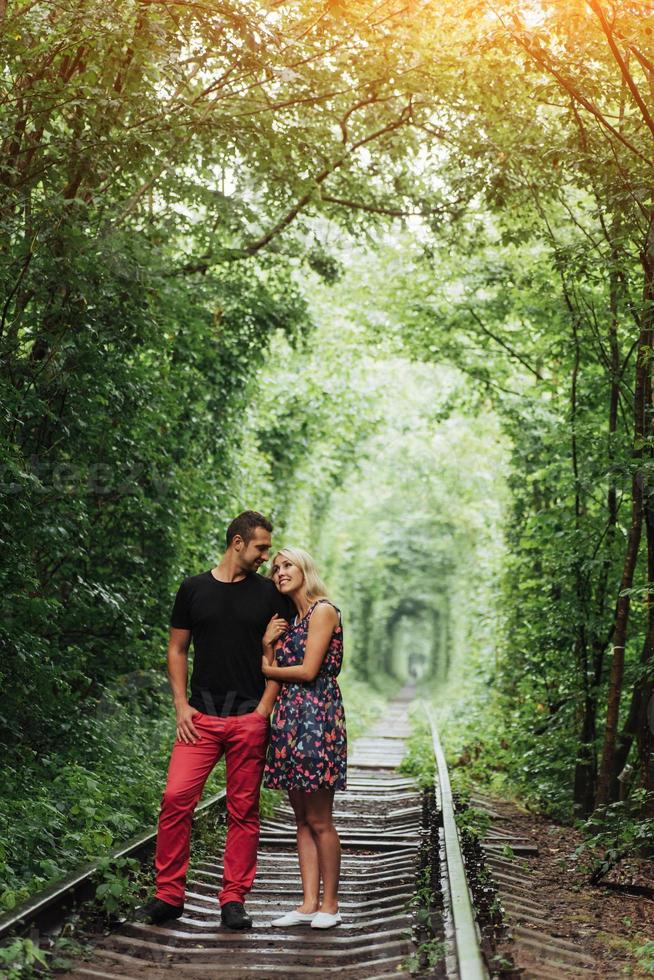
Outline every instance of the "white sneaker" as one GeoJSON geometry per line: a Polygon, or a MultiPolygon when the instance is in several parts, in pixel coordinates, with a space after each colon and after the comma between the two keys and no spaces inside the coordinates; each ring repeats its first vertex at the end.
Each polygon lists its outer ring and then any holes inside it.
{"type": "Polygon", "coordinates": [[[303,913],[293,910],[283,915],[282,916],[272,920],[270,924],[273,926],[289,926],[301,924],[310,924],[318,913],[303,913]]]}
{"type": "Polygon", "coordinates": [[[332,927],[342,922],[340,911],[333,914],[320,911],[315,913],[311,922],[311,928],[317,928],[324,929],[332,927]]]}

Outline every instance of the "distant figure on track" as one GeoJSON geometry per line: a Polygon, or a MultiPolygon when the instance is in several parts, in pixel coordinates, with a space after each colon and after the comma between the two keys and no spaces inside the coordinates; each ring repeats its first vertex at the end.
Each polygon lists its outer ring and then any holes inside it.
{"type": "Polygon", "coordinates": [[[270,739],[264,773],[264,786],[286,790],[296,819],[298,853],[304,900],[297,908],[271,921],[273,926],[309,925],[313,928],[329,928],[342,922],[337,903],[341,852],[339,838],[332,819],[334,791],[346,788],[347,742],[344,707],[337,678],[343,658],[343,635],[340,612],[328,598],[311,556],[301,549],[285,548],[275,555],[270,574],[280,593],[291,598],[298,613],[287,631],[274,617],[263,639],[262,670],[267,677],[282,683],[273,708],[270,739]],[[322,902],[320,898],[321,878],[323,886],[322,902]]]}
{"type": "Polygon", "coordinates": [[[280,685],[265,679],[260,668],[263,633],[276,640],[286,630],[293,607],[268,578],[255,573],[270,554],[272,524],[261,514],[247,510],[232,521],[226,532],[226,550],[217,567],[185,579],[178,589],[171,615],[167,665],[177,717],[177,731],[160,812],[155,859],[156,896],[136,912],[137,919],[155,924],[183,914],[192,815],[208,776],[224,753],[226,761],[227,838],[224,855],[223,886],[219,894],[222,923],[230,929],[251,928],[252,920],[245,912],[244,901],[255,877],[260,824],[259,797],[269,733],[269,716],[280,685]],[[191,637],[195,648],[190,700],[187,697],[187,660],[191,637]]]}

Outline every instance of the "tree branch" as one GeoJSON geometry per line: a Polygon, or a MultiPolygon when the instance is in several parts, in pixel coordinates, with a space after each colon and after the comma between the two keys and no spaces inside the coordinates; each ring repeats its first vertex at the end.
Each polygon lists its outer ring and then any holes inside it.
{"type": "Polygon", "coordinates": [[[654,136],[654,122],[643,100],[624,59],[615,42],[613,34],[598,0],[588,0],[589,5],[598,18],[610,48],[619,67],[623,78],[639,108],[646,124],[652,135],[654,136]]]}
{"type": "Polygon", "coordinates": [[[640,152],[637,147],[613,126],[607,120],[599,109],[591,101],[578,91],[572,82],[563,76],[559,70],[551,64],[538,52],[520,36],[523,30],[522,26],[514,14],[514,21],[520,32],[513,32],[512,35],[521,48],[542,68],[554,77],[565,91],[569,94],[588,111],[618,140],[636,156],[652,168],[652,159],[640,152]]]}
{"type": "Polygon", "coordinates": [[[313,186],[303,195],[299,199],[275,225],[267,232],[244,247],[243,256],[251,256],[264,247],[290,224],[301,210],[309,203],[315,192],[331,174],[343,166],[355,151],[367,144],[374,141],[406,124],[410,110],[410,106],[406,106],[398,118],[394,121],[355,142],[336,160],[327,166],[313,178],[313,186]]]}
{"type": "Polygon", "coordinates": [[[321,199],[326,202],[333,203],[340,206],[352,209],[365,211],[369,213],[378,214],[394,217],[420,216],[424,217],[435,214],[442,213],[444,209],[440,209],[436,208],[432,209],[408,211],[402,209],[387,207],[370,203],[339,198],[330,195],[322,194],[321,199]]]}
{"type": "Polygon", "coordinates": [[[536,369],[532,367],[526,359],[512,348],[508,343],[488,329],[473,308],[468,307],[468,312],[479,326],[483,333],[490,337],[498,344],[507,351],[509,355],[520,363],[540,381],[545,380],[541,373],[536,369]]]}

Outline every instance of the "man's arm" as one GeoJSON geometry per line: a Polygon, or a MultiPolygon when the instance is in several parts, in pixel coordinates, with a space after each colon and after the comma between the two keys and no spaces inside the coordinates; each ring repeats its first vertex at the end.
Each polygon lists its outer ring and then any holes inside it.
{"type": "Polygon", "coordinates": [[[188,743],[195,743],[200,737],[191,720],[196,710],[189,705],[187,694],[188,662],[188,650],[190,645],[191,635],[191,630],[171,627],[167,656],[167,668],[176,714],[177,737],[181,740],[188,743]]]}
{"type": "MultiPolygon", "coordinates": [[[[273,707],[282,684],[269,678],[266,678],[266,685],[265,690],[257,707],[260,713],[270,717],[273,707]]],[[[263,641],[263,656],[266,657],[268,663],[272,664],[274,661],[274,650],[272,644],[268,644],[263,641]]]]}
{"type": "Polygon", "coordinates": [[[266,687],[261,699],[256,708],[259,713],[268,717],[270,716],[276,699],[281,687],[281,683],[266,678],[266,687]]]}

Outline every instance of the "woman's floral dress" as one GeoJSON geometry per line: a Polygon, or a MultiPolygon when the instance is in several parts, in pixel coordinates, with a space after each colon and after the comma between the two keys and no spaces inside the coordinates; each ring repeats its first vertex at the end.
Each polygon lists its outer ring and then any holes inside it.
{"type": "MultiPolygon", "coordinates": [[[[337,677],[341,669],[343,653],[343,634],[340,612],[337,608],[339,623],[333,633],[318,674],[311,682],[284,682],[274,704],[271,720],[271,730],[263,779],[265,787],[278,789],[297,789],[308,792],[327,786],[336,789],[346,789],[347,743],[344,707],[337,677]]],[[[329,600],[319,600],[311,606],[303,619],[290,627],[275,651],[276,665],[280,667],[295,666],[303,662],[311,614],[318,604],[329,600]]]]}

